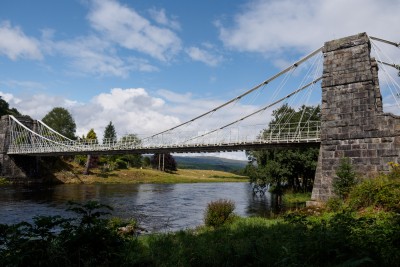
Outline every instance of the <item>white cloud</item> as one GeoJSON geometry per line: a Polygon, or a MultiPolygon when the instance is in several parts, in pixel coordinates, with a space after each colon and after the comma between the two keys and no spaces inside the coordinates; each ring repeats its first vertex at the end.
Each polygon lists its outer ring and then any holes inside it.
{"type": "Polygon", "coordinates": [[[15,106],[13,105],[20,103],[22,100],[13,96],[13,95],[9,93],[5,93],[1,91],[0,92],[0,97],[4,100],[9,103],[11,108],[15,106]]]}
{"type": "Polygon", "coordinates": [[[291,53],[296,52],[305,53],[320,47],[326,41],[343,37],[361,32],[367,32],[368,34],[396,40],[398,36],[398,32],[395,26],[399,21],[398,12],[400,8],[400,1],[386,0],[377,1],[373,0],[337,0],[333,1],[315,0],[306,0],[302,1],[292,0],[253,0],[247,4],[242,13],[235,15],[232,26],[224,26],[220,20],[216,24],[220,31],[220,38],[227,47],[235,50],[262,53],[267,56],[271,56],[279,52],[284,53],[291,53]]]}
{"type": "Polygon", "coordinates": [[[128,64],[115,53],[113,49],[109,44],[109,43],[95,36],[89,36],[66,41],[53,42],[50,46],[58,53],[65,56],[70,60],[71,68],[73,71],[87,73],[94,75],[108,75],[120,77],[127,77],[129,73],[133,68],[133,66],[128,64]]]}
{"type": "Polygon", "coordinates": [[[186,53],[193,59],[191,60],[202,62],[210,66],[216,66],[223,60],[222,56],[216,55],[212,53],[209,51],[202,49],[198,47],[190,47],[186,49],[186,53]]]}
{"type": "Polygon", "coordinates": [[[6,56],[12,60],[16,60],[20,58],[24,58],[38,60],[44,58],[39,48],[40,44],[36,39],[26,36],[24,32],[18,27],[14,27],[7,21],[3,21],[0,25],[0,53],[6,56]]]}
{"type": "Polygon", "coordinates": [[[164,9],[156,10],[158,9],[153,8],[149,10],[150,15],[155,21],[161,25],[163,25],[175,30],[180,30],[180,28],[181,28],[179,23],[176,19],[172,18],[168,18],[168,17],[164,9]]]}
{"type": "MultiPolygon", "coordinates": [[[[36,95],[17,98],[11,94],[0,94],[9,100],[10,106],[16,107],[21,113],[29,115],[35,119],[42,119],[53,107],[64,107],[70,111],[77,124],[77,136],[83,136],[93,127],[100,139],[109,121],[112,121],[120,137],[125,134],[132,133],[150,135],[168,129],[193,118],[221,104],[224,101],[212,99],[195,98],[190,94],[181,95],[165,90],[159,91],[158,96],[150,95],[144,88],[115,88],[106,93],[102,93],[92,98],[90,102],[84,103],[71,99],[66,99],[62,97],[45,95],[36,95]]],[[[196,134],[219,127],[255,110],[256,106],[244,105],[237,103],[224,111],[211,114],[198,121],[192,123],[178,130],[183,133],[196,134]]],[[[254,119],[252,123],[257,123],[259,119],[254,119]]]]}
{"type": "Polygon", "coordinates": [[[151,24],[149,20],[139,15],[136,11],[113,0],[95,0],[88,16],[91,26],[103,35],[109,41],[116,43],[125,48],[139,51],[159,60],[166,61],[180,51],[181,47],[181,41],[175,33],[169,29],[155,26],[151,24]]]}

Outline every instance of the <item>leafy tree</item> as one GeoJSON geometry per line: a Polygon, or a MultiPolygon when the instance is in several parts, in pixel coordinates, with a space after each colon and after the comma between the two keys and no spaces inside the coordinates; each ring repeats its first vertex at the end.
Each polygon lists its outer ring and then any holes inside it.
{"type": "MultiPolygon", "coordinates": [[[[247,174],[252,182],[258,185],[271,185],[270,190],[279,194],[283,192],[284,187],[288,187],[294,191],[311,191],[318,157],[319,148],[311,148],[293,149],[273,149],[247,152],[251,164],[255,165],[258,167],[247,168],[247,174]]],[[[284,105],[273,111],[273,118],[269,126],[260,136],[267,137],[272,134],[289,132],[289,127],[296,128],[298,123],[310,121],[320,121],[320,106],[314,107],[303,106],[297,111],[286,105],[284,105]],[[279,129],[273,124],[280,124],[279,129]]]]}
{"type": "Polygon", "coordinates": [[[94,130],[93,128],[91,129],[90,129],[86,136],[86,140],[93,142],[98,143],[97,135],[94,130]]]}
{"type": "Polygon", "coordinates": [[[59,133],[71,139],[75,139],[76,124],[72,116],[67,109],[60,107],[54,107],[50,112],[46,114],[42,121],[50,127],[59,133]]]}
{"type": "Polygon", "coordinates": [[[9,107],[9,103],[2,99],[1,95],[0,97],[0,117],[4,115],[9,115],[20,116],[21,114],[19,113],[17,109],[13,108],[10,109],[9,107]]]}
{"type": "Polygon", "coordinates": [[[111,121],[110,121],[106,128],[105,129],[103,139],[103,144],[107,142],[115,142],[117,140],[117,136],[115,128],[111,121]]]}
{"type": "Polygon", "coordinates": [[[151,161],[152,168],[157,169],[164,171],[176,171],[177,169],[177,165],[175,160],[171,154],[167,153],[161,154],[157,153],[152,156],[151,161]]]}
{"type": "Polygon", "coordinates": [[[141,143],[141,141],[139,137],[135,134],[127,134],[121,138],[120,143],[123,145],[140,145],[141,143]]]}

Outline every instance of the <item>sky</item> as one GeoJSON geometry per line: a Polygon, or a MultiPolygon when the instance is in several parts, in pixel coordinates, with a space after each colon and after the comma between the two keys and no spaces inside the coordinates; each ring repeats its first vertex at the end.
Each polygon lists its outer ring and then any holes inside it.
{"type": "MultiPolygon", "coordinates": [[[[100,138],[111,120],[120,136],[127,133],[146,134],[154,133],[167,129],[194,117],[219,105],[258,84],[322,45],[327,41],[363,32],[385,39],[400,42],[400,37],[398,33],[400,1],[396,0],[218,0],[186,1],[180,0],[38,0],[34,1],[18,0],[0,0],[0,96],[21,112],[35,119],[41,119],[54,107],[63,107],[69,110],[77,125],[77,135],[81,136],[93,128],[100,138]]],[[[218,117],[208,121],[207,127],[217,126],[257,109],[264,104],[257,95],[256,100],[238,104],[218,117]]]]}

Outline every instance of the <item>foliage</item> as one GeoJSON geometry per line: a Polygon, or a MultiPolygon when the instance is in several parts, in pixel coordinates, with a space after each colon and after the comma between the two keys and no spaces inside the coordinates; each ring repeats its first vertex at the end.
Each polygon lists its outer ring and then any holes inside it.
{"type": "Polygon", "coordinates": [[[2,177],[1,177],[0,178],[0,185],[8,185],[12,183],[6,178],[2,177]]]}
{"type": "Polygon", "coordinates": [[[126,161],[120,159],[116,159],[116,161],[115,161],[117,169],[127,169],[128,167],[128,165],[126,161]]]}
{"type": "Polygon", "coordinates": [[[80,165],[80,166],[84,166],[85,165],[87,160],[87,156],[81,155],[77,155],[74,157],[74,161],[80,165]]]}
{"type": "Polygon", "coordinates": [[[0,96],[0,117],[4,115],[8,115],[19,116],[21,115],[18,111],[17,109],[13,108],[10,109],[9,107],[9,103],[7,102],[0,96]]]}
{"type": "MultiPolygon", "coordinates": [[[[92,201],[85,204],[71,203],[69,210],[75,213],[78,217],[68,219],[57,216],[47,216],[35,217],[32,224],[25,222],[12,225],[0,224],[0,266],[9,266],[397,266],[400,261],[400,217],[398,213],[379,211],[358,213],[345,209],[335,213],[321,213],[321,209],[314,208],[290,213],[283,219],[267,220],[263,218],[236,218],[228,224],[223,224],[218,227],[208,227],[163,234],[152,234],[140,237],[122,231],[138,228],[137,221],[127,221],[116,218],[104,219],[110,211],[110,207],[92,201]]],[[[232,208],[220,207],[221,213],[225,214],[226,209],[232,208]]]]}
{"type": "MultiPolygon", "coordinates": [[[[83,174],[88,175],[89,173],[90,168],[98,167],[97,166],[97,165],[99,158],[98,156],[94,156],[89,154],[87,157],[86,163],[85,165],[86,167],[83,174]]],[[[84,140],[91,144],[97,144],[98,142],[97,135],[92,127],[87,134],[84,140]]]]}
{"type": "MultiPolygon", "coordinates": [[[[276,193],[281,194],[285,187],[295,192],[304,192],[311,191],[316,169],[319,150],[318,148],[309,147],[300,149],[272,149],[259,151],[247,152],[252,166],[256,162],[257,167],[245,168],[245,175],[250,177],[251,182],[260,181],[265,184],[269,184],[276,193]]],[[[261,135],[267,137],[276,130],[273,124],[278,123],[297,123],[309,121],[320,121],[320,106],[314,107],[303,106],[297,111],[286,105],[284,105],[273,112],[274,119],[271,122],[268,128],[261,135]]],[[[290,130],[282,126],[280,133],[290,130]]]]}
{"type": "Polygon", "coordinates": [[[146,156],[147,157],[143,157],[143,161],[142,163],[143,167],[150,167],[151,165],[151,161],[150,157],[146,156]]]}
{"type": "Polygon", "coordinates": [[[97,143],[98,143],[97,135],[92,127],[87,134],[85,139],[89,141],[90,141],[94,140],[96,144],[97,143]]]}
{"type": "Polygon", "coordinates": [[[344,202],[342,198],[335,196],[333,197],[332,197],[325,203],[326,207],[327,210],[330,211],[336,212],[341,211],[344,207],[344,202]]]}
{"type": "Polygon", "coordinates": [[[151,157],[151,164],[153,169],[159,169],[165,171],[176,171],[177,169],[177,165],[175,160],[172,155],[168,153],[165,153],[161,154],[157,153],[151,157]]]}
{"type": "Polygon", "coordinates": [[[305,192],[307,193],[297,193],[285,194],[283,197],[283,201],[286,205],[305,204],[306,202],[307,201],[311,199],[311,193],[309,192],[305,192]]]}
{"type": "Polygon", "coordinates": [[[108,125],[106,126],[103,137],[103,144],[109,142],[116,142],[117,140],[117,134],[114,126],[111,121],[110,121],[108,125]]]}
{"type": "Polygon", "coordinates": [[[347,197],[352,187],[357,183],[356,178],[356,174],[351,164],[351,162],[349,158],[340,158],[340,163],[336,172],[337,177],[334,177],[333,184],[334,193],[343,199],[347,197]]]}
{"type": "Polygon", "coordinates": [[[210,202],[207,206],[204,217],[204,221],[206,226],[216,227],[220,227],[221,226],[227,222],[232,219],[234,208],[235,210],[235,205],[233,201],[224,199],[220,199],[220,200],[210,202]]]}
{"type": "Polygon", "coordinates": [[[107,220],[101,217],[108,214],[109,207],[90,200],[85,204],[70,203],[69,210],[78,215],[76,218],[66,219],[59,216],[39,216],[34,218],[32,224],[26,222],[22,222],[14,225],[0,225],[0,266],[103,266],[118,265],[119,254],[123,247],[123,238],[111,229],[107,227],[107,220]]]}
{"type": "Polygon", "coordinates": [[[381,175],[375,178],[368,179],[357,185],[351,191],[348,198],[348,204],[350,208],[359,210],[368,207],[372,207],[389,211],[395,211],[400,212],[400,179],[393,180],[388,178],[389,177],[385,175],[381,175]]]}
{"type": "Polygon", "coordinates": [[[72,116],[68,110],[64,108],[60,107],[54,107],[50,112],[46,114],[42,121],[50,127],[59,133],[70,139],[75,139],[76,124],[72,116]]]}
{"type": "Polygon", "coordinates": [[[400,255],[400,249],[396,243],[400,238],[398,221],[394,215],[390,215],[376,218],[368,216],[358,217],[351,213],[338,213],[338,214],[320,219],[316,217],[293,218],[284,222],[265,223],[269,221],[258,218],[237,219],[231,224],[227,224],[221,227],[196,232],[190,231],[151,236],[148,241],[152,265],[157,266],[397,266],[400,255]]]}

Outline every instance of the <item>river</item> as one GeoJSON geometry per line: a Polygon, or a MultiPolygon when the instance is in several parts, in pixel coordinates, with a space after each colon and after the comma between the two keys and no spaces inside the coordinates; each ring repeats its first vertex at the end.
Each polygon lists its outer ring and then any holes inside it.
{"type": "Polygon", "coordinates": [[[95,200],[113,207],[112,216],[137,219],[142,227],[151,232],[174,231],[194,227],[203,224],[203,217],[207,204],[218,199],[229,199],[235,202],[236,207],[235,213],[241,216],[251,216],[255,215],[266,216],[271,215],[271,196],[268,192],[262,197],[253,195],[250,183],[193,183],[189,184],[121,184],[71,185],[67,184],[52,186],[23,187],[5,186],[0,187],[0,223],[12,224],[22,221],[32,222],[32,217],[40,215],[60,215],[66,217],[73,215],[66,211],[68,200],[83,203],[89,200],[95,200]]]}

